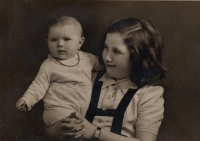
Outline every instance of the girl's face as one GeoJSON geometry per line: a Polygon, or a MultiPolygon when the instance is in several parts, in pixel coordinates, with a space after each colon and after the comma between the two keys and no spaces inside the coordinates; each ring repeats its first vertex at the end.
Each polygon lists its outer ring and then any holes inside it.
{"type": "Polygon", "coordinates": [[[82,45],[84,41],[84,37],[81,37],[81,30],[77,27],[73,25],[67,24],[66,25],[58,26],[54,26],[50,27],[48,37],[48,46],[49,50],[52,55],[53,56],[59,59],[63,60],[68,59],[74,56],[78,51],[82,45]]]}
{"type": "Polygon", "coordinates": [[[123,79],[127,77],[130,77],[131,73],[132,66],[132,62],[130,59],[130,52],[126,45],[124,43],[123,39],[120,34],[116,33],[108,33],[105,40],[104,49],[102,55],[103,60],[106,68],[107,73],[113,78],[117,80],[119,79],[123,79]]]}

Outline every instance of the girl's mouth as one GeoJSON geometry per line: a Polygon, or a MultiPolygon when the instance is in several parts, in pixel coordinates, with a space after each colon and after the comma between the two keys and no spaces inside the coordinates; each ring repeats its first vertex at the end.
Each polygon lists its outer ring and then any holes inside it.
{"type": "Polygon", "coordinates": [[[117,67],[114,65],[105,65],[108,67],[117,67]]]}

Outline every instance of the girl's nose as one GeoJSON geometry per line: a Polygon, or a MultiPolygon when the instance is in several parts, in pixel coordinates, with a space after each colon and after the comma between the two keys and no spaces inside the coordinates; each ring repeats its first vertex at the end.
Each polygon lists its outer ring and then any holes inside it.
{"type": "Polygon", "coordinates": [[[105,60],[109,62],[110,61],[112,61],[112,57],[110,53],[108,51],[107,54],[105,56],[105,60]]]}

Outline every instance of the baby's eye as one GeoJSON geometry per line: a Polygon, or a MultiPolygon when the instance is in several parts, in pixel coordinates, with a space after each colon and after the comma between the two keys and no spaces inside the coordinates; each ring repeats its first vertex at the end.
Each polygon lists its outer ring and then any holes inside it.
{"type": "Polygon", "coordinates": [[[54,38],[50,40],[53,42],[56,42],[58,40],[54,38]]]}
{"type": "Polygon", "coordinates": [[[64,42],[65,41],[71,40],[68,38],[64,38],[64,42]]]}

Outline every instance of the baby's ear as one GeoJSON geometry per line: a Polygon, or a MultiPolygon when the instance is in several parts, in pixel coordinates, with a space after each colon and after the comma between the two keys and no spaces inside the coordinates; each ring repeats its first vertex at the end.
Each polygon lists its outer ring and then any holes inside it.
{"type": "Polygon", "coordinates": [[[82,45],[85,41],[85,37],[81,37],[80,41],[78,42],[82,45]]]}
{"type": "Polygon", "coordinates": [[[85,37],[81,37],[79,43],[80,44],[79,49],[80,51],[80,49],[83,44],[85,40],[85,37]]]}

